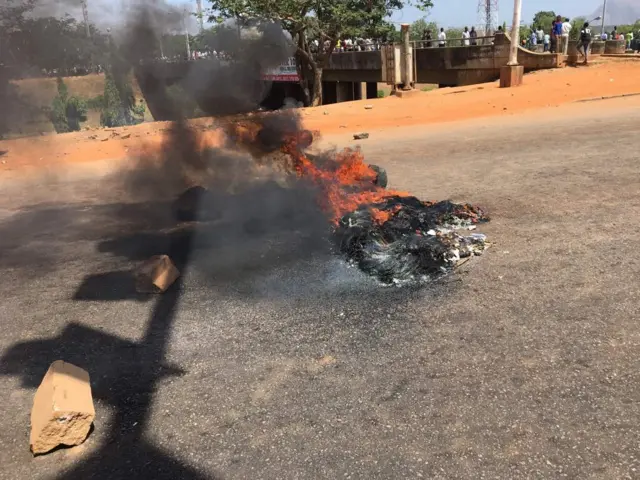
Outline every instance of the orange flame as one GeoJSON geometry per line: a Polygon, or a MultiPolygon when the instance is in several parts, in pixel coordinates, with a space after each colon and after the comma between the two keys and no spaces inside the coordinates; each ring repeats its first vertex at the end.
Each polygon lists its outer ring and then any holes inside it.
{"type": "MultiPolygon", "coordinates": [[[[405,192],[384,189],[373,184],[377,174],[364,161],[364,157],[359,149],[345,149],[336,156],[335,160],[336,166],[335,170],[321,169],[312,162],[308,158],[297,146],[296,138],[292,138],[282,146],[282,151],[293,158],[295,171],[299,176],[309,178],[323,189],[324,195],[320,200],[321,207],[326,211],[333,223],[337,224],[344,215],[357,209],[363,205],[372,205],[392,196],[408,196],[405,192]]],[[[383,211],[372,207],[373,219],[380,223],[385,223],[396,211],[383,211]]]]}
{"type": "MultiPolygon", "coordinates": [[[[406,192],[385,189],[374,185],[377,173],[366,164],[362,152],[358,149],[345,149],[337,155],[329,167],[315,165],[302,150],[312,143],[314,137],[318,136],[319,132],[299,131],[288,134],[279,151],[288,158],[282,160],[285,168],[293,170],[298,176],[309,179],[321,188],[323,194],[319,200],[320,205],[333,223],[337,224],[344,215],[357,209],[364,205],[370,205],[381,202],[391,196],[409,196],[406,192]]],[[[246,122],[234,122],[226,127],[227,136],[236,144],[248,149],[258,162],[265,153],[257,137],[261,128],[258,123],[248,121],[246,122]]],[[[398,209],[388,211],[370,207],[373,219],[381,224],[387,221],[398,209]]]]}

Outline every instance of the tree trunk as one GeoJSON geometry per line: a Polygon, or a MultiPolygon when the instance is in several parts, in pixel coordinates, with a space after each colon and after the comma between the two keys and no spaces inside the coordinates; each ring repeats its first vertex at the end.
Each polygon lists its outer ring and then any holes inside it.
{"type": "Polygon", "coordinates": [[[300,54],[296,52],[296,67],[299,79],[299,83],[302,91],[303,98],[303,102],[305,107],[310,107],[312,98],[309,87],[308,68],[308,64],[300,54]]]}
{"type": "Polygon", "coordinates": [[[312,102],[311,104],[313,107],[322,105],[323,101],[323,90],[322,86],[323,68],[319,67],[315,67],[313,70],[313,89],[312,102]]]}

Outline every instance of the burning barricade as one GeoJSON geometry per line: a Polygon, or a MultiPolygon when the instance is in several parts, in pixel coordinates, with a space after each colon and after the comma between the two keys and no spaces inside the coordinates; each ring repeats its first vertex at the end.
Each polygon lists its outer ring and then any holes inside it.
{"type": "Polygon", "coordinates": [[[300,129],[293,123],[283,125],[234,124],[226,129],[230,142],[247,150],[258,164],[275,164],[313,186],[318,192],[318,204],[329,220],[336,250],[351,264],[385,284],[398,285],[435,279],[450,272],[464,260],[476,255],[481,255],[488,246],[485,235],[471,232],[478,224],[489,220],[483,209],[469,204],[457,204],[449,201],[426,202],[404,192],[387,189],[387,174],[381,167],[366,164],[360,149],[347,149],[332,155],[313,155],[308,150],[314,140],[314,133],[300,129]]]}
{"type": "Polygon", "coordinates": [[[321,206],[329,214],[337,247],[350,263],[387,284],[400,284],[433,279],[451,271],[462,259],[481,254],[487,247],[486,238],[483,234],[475,233],[464,235],[460,233],[464,230],[474,230],[477,224],[488,220],[488,216],[479,208],[469,204],[457,204],[447,201],[435,202],[425,202],[405,193],[386,189],[386,172],[378,167],[367,165],[360,150],[345,149],[331,161],[320,164],[311,160],[296,143],[294,138],[284,143],[283,149],[294,159],[295,170],[299,176],[312,178],[319,186],[323,194],[320,199],[321,206]],[[384,186],[380,180],[384,174],[384,186]]]}

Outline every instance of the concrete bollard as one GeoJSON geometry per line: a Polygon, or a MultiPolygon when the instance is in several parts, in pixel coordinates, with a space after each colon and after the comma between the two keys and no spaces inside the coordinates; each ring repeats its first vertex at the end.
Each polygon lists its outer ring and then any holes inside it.
{"type": "Polygon", "coordinates": [[[87,437],[95,417],[95,413],[90,384],[89,375],[85,370],[64,361],[58,360],[51,364],[35,394],[31,415],[30,447],[34,455],[46,453],[61,445],[74,446],[83,443],[87,437]]]}
{"type": "Polygon", "coordinates": [[[167,255],[158,255],[151,258],[143,263],[134,273],[136,290],[141,293],[161,293],[167,290],[175,281],[180,275],[178,270],[167,255]]]}

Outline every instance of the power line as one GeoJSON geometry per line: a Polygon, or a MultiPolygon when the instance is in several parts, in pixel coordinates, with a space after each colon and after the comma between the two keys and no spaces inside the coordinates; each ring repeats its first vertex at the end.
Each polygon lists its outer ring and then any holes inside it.
{"type": "Polygon", "coordinates": [[[89,18],[87,4],[87,0],[81,0],[81,4],[84,22],[85,23],[86,33],[87,37],[90,38],[91,34],[89,22],[89,18]]]}
{"type": "Polygon", "coordinates": [[[200,31],[201,33],[204,29],[204,19],[202,5],[202,0],[196,0],[197,4],[197,11],[199,22],[200,31]]]}
{"type": "Polygon", "coordinates": [[[499,0],[478,0],[478,5],[477,9],[478,15],[477,25],[479,30],[483,31],[485,35],[491,35],[498,29],[499,17],[499,0]]]}

